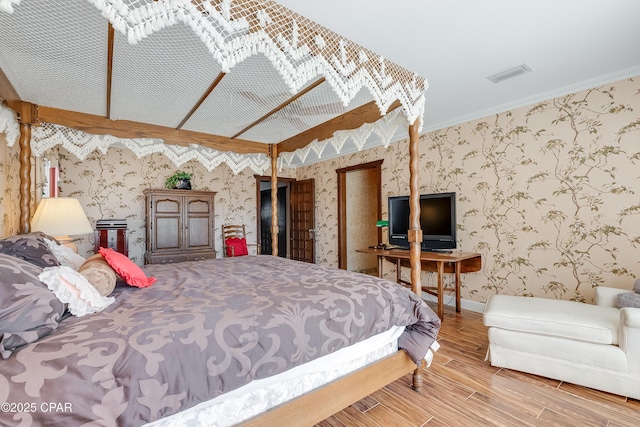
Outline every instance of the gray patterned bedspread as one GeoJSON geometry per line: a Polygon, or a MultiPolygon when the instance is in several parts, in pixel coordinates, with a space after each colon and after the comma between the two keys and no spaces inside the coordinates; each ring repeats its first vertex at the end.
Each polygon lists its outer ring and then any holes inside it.
{"type": "Polygon", "coordinates": [[[152,265],[145,268],[147,272],[158,280],[151,288],[116,287],[116,302],[101,313],[63,320],[57,331],[19,351],[6,360],[0,360],[0,401],[22,408],[22,412],[0,411],[0,425],[136,426],[170,415],[243,385],[254,379],[270,376],[352,344],[385,330],[391,325],[408,325],[398,344],[417,362],[422,359],[438,333],[440,320],[418,297],[397,284],[370,276],[269,256],[250,256],[166,265],[152,265]]]}

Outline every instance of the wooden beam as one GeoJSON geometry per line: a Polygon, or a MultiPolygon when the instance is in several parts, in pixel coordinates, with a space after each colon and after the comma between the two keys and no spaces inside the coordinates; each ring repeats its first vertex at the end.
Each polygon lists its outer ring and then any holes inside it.
{"type": "Polygon", "coordinates": [[[176,128],[178,130],[180,130],[210,94],[221,81],[225,77],[226,73],[220,72],[216,78],[194,106],[192,108],[188,114],[187,114],[176,128]]]}
{"type": "MultiPolygon", "coordinates": [[[[303,147],[316,140],[320,141],[332,137],[335,132],[339,130],[347,130],[356,129],[366,123],[372,123],[379,120],[382,116],[374,100],[362,106],[321,124],[279,143],[278,148],[278,153],[287,152],[291,152],[303,147]]],[[[401,106],[400,101],[395,101],[390,107],[387,113],[401,106]]]]}
{"type": "Polygon", "coordinates": [[[17,121],[22,124],[39,125],[39,107],[33,103],[17,100],[8,100],[10,101],[5,101],[6,105],[17,113],[17,121]]]}
{"type": "Polygon", "coordinates": [[[259,427],[268,426],[289,427],[312,426],[352,404],[378,390],[415,369],[417,364],[413,363],[405,352],[401,350],[396,353],[381,360],[337,379],[319,388],[313,390],[239,424],[242,427],[259,427]]]}
{"type": "Polygon", "coordinates": [[[1,98],[7,101],[13,101],[20,100],[20,98],[9,80],[6,76],[0,67],[0,98],[1,98]]]}
{"type": "Polygon", "coordinates": [[[232,151],[240,154],[259,153],[268,154],[269,145],[259,142],[243,140],[185,130],[178,130],[168,127],[123,120],[110,120],[104,117],[89,114],[39,106],[39,117],[42,122],[48,122],[72,128],[89,133],[101,135],[108,134],[122,138],[152,138],[163,139],[166,143],[182,145],[197,144],[221,151],[232,151]]]}
{"type": "Polygon", "coordinates": [[[108,43],[107,73],[107,77],[106,110],[106,118],[110,120],[111,114],[111,104],[112,82],[113,57],[114,51],[114,42],[115,32],[113,27],[109,22],[108,27],[108,43]]]}
{"type": "Polygon", "coordinates": [[[292,103],[299,98],[312,90],[326,81],[323,77],[317,81],[287,100],[283,103],[255,121],[237,133],[231,138],[236,138],[274,114],[292,103]]]}
{"type": "Polygon", "coordinates": [[[272,244],[272,256],[278,256],[278,238],[279,234],[278,217],[278,191],[277,168],[277,161],[278,153],[276,144],[271,144],[270,146],[269,155],[271,159],[271,196],[272,218],[271,226],[272,244]]]}

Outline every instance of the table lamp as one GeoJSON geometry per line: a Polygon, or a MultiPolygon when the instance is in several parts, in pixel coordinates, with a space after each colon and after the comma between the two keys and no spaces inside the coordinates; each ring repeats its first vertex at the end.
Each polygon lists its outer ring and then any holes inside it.
{"type": "Polygon", "coordinates": [[[40,231],[53,237],[65,246],[69,247],[77,253],[77,247],[70,236],[74,235],[91,234],[93,230],[78,200],[74,198],[64,197],[54,197],[50,198],[43,198],[38,205],[35,213],[31,221],[31,227],[32,231],[40,231]]]}
{"type": "MultiPolygon", "coordinates": [[[[376,222],[376,227],[381,228],[388,227],[389,223],[389,221],[385,220],[380,220],[376,222]]],[[[380,243],[376,246],[374,247],[377,249],[387,249],[388,247],[389,246],[384,243],[380,243]]]]}

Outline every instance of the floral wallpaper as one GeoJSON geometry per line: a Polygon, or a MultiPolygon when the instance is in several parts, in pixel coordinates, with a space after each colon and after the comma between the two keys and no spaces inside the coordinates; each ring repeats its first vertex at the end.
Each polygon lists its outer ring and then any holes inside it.
{"type": "Polygon", "coordinates": [[[0,134],[0,215],[1,219],[0,224],[0,237],[13,235],[18,233],[19,228],[19,147],[17,143],[12,147],[8,147],[4,134],[0,134]]]}
{"type": "MultiPolygon", "coordinates": [[[[640,269],[640,77],[561,97],[425,134],[420,139],[420,180],[422,193],[453,191],[457,194],[458,246],[465,251],[481,252],[483,259],[482,271],[463,275],[462,298],[483,303],[492,294],[530,295],[592,302],[594,287],[600,285],[630,288],[640,269]]],[[[145,242],[143,188],[162,188],[165,178],[179,169],[195,173],[193,189],[216,191],[216,248],[221,251],[220,225],[225,222],[246,223],[250,241],[256,241],[256,202],[255,177],[246,170],[235,176],[228,167],[222,166],[210,172],[194,161],[177,168],[161,153],[138,159],[127,149],[112,148],[105,154],[96,152],[82,162],[60,147],[46,154],[60,158],[61,195],[78,197],[92,221],[103,218],[126,218],[129,226],[129,247],[131,259],[142,265],[145,242]]],[[[400,140],[386,149],[379,147],[280,173],[282,177],[314,178],[316,191],[316,263],[337,267],[337,180],[336,169],[382,159],[383,211],[386,219],[386,196],[408,194],[408,142],[400,140]]],[[[9,148],[0,139],[0,208],[3,234],[13,234],[17,228],[17,147],[9,148]]],[[[92,253],[92,236],[79,243],[81,254],[92,253]]],[[[384,273],[394,279],[393,265],[386,264],[384,273]]],[[[435,274],[423,273],[423,283],[433,282],[435,274]]]]}
{"type": "MultiPolygon", "coordinates": [[[[129,257],[141,266],[144,262],[145,242],[145,215],[143,190],[150,188],[164,188],[165,179],[179,169],[193,173],[192,186],[194,190],[215,191],[215,220],[216,234],[215,243],[218,256],[222,256],[221,225],[225,223],[247,224],[247,241],[256,242],[256,199],[255,178],[251,170],[246,169],[235,176],[225,164],[210,172],[196,161],[191,161],[178,168],[162,154],[155,154],[137,159],[129,150],[122,148],[110,148],[106,154],[96,151],[82,162],[63,148],[59,148],[57,153],[52,151],[46,154],[60,159],[60,182],[61,196],[74,197],[79,199],[92,223],[99,219],[116,218],[127,219],[128,229],[129,257]]],[[[78,243],[79,253],[86,255],[93,253],[93,235],[78,243]]]]}
{"type": "MultiPolygon", "coordinates": [[[[420,180],[422,193],[453,191],[457,192],[458,248],[483,254],[483,266],[480,272],[463,275],[462,298],[483,302],[492,294],[530,295],[591,302],[594,287],[600,285],[629,288],[640,275],[640,77],[554,99],[426,134],[420,139],[420,180]]],[[[383,158],[383,209],[386,215],[386,196],[408,194],[408,141],[394,143],[388,150],[377,148],[299,169],[298,178],[316,177],[316,196],[317,262],[337,267],[336,180],[335,169],[383,158]]],[[[384,269],[390,279],[396,276],[390,263],[384,269]]],[[[435,280],[432,274],[423,273],[423,282],[435,280]]]]}

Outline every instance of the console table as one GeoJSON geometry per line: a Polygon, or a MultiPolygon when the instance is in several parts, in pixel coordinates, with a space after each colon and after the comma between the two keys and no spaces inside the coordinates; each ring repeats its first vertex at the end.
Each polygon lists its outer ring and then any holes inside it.
{"type": "MultiPolygon", "coordinates": [[[[437,273],[437,286],[422,286],[422,291],[437,297],[437,314],[442,320],[444,312],[444,291],[454,291],[456,312],[460,312],[460,277],[461,273],[475,272],[481,270],[481,254],[461,251],[454,251],[450,253],[430,252],[421,252],[420,258],[422,271],[437,273]],[[444,287],[443,277],[444,273],[453,273],[455,277],[455,287],[444,287]]],[[[409,258],[410,251],[402,249],[387,249],[366,248],[355,250],[360,253],[375,254],[378,258],[378,276],[383,277],[383,260],[385,259],[396,264],[396,281],[401,284],[411,286],[411,284],[401,278],[401,267],[410,267],[409,258]]]]}

